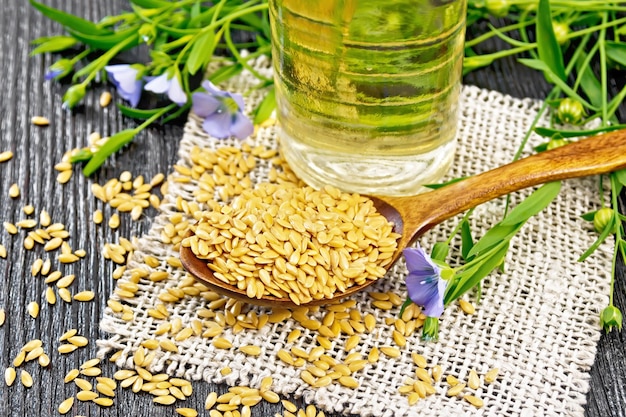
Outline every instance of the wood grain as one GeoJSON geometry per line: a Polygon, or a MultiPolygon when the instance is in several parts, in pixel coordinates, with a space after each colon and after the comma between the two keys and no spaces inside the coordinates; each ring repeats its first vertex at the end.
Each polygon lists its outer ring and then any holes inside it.
{"type": "MultiPolygon", "coordinates": [[[[43,296],[46,286],[42,279],[30,277],[30,266],[36,258],[45,255],[41,250],[25,251],[22,246],[22,236],[14,238],[0,230],[0,241],[10,254],[7,260],[0,259],[0,307],[7,311],[6,323],[0,328],[0,369],[5,370],[25,342],[40,337],[53,362],[46,370],[31,362],[24,367],[32,374],[35,384],[30,390],[17,383],[10,387],[0,386],[0,416],[55,416],[60,402],[78,391],[73,385],[62,383],[65,373],[96,354],[95,340],[106,336],[97,329],[106,301],[115,286],[111,276],[114,265],[99,254],[105,242],[117,242],[120,237],[140,236],[148,231],[153,210],[138,222],[131,222],[128,217],[122,217],[122,226],[115,231],[93,226],[91,215],[100,205],[89,192],[91,181],[103,182],[126,170],[149,177],[159,172],[168,172],[177,157],[178,142],[182,136],[182,125],[153,127],[139,136],[135,143],[113,158],[91,180],[76,174],[68,184],[62,186],[55,181],[56,174],[52,167],[69,148],[85,145],[87,136],[95,130],[105,136],[124,128],[135,126],[135,122],[121,116],[114,106],[102,110],[98,104],[98,95],[108,87],[101,85],[89,93],[83,105],[71,113],[61,110],[62,96],[68,85],[43,81],[45,70],[54,60],[49,56],[30,57],[30,42],[37,37],[61,33],[60,26],[49,21],[22,0],[3,0],[0,16],[0,85],[2,89],[0,104],[0,151],[11,150],[15,155],[11,161],[0,164],[0,221],[16,221],[24,217],[22,206],[31,204],[38,210],[47,209],[54,220],[65,223],[71,235],[69,242],[75,249],[83,247],[89,251],[87,257],[80,262],[62,268],[62,272],[77,274],[72,290],[93,289],[97,294],[95,302],[69,304],[59,301],[53,306],[46,306],[43,296]],[[58,337],[70,327],[91,339],[90,345],[66,356],[57,353],[58,337]],[[43,305],[37,320],[27,316],[26,305],[33,300],[43,305]],[[36,115],[47,116],[52,123],[47,127],[31,126],[30,118],[36,115]],[[23,192],[19,199],[9,199],[8,187],[17,182],[23,192]]],[[[602,336],[591,376],[587,413],[589,417],[626,416],[626,334],[614,332],[602,336]]],[[[521,97],[544,97],[548,87],[541,76],[510,59],[498,62],[488,69],[469,75],[465,82],[521,97]]],[[[118,390],[114,406],[109,409],[81,403],[79,408],[90,416],[173,416],[174,408],[154,406],[150,395],[136,395],[128,390],[118,390]]],[[[95,21],[128,8],[128,0],[45,0],[47,4],[95,21]]],[[[201,410],[208,391],[226,392],[226,386],[194,383],[195,394],[183,405],[201,410]]],[[[617,305],[625,310],[626,302],[622,264],[615,294],[617,305]]],[[[255,408],[255,415],[271,416],[282,409],[264,402],[255,408]]],[[[116,367],[103,363],[103,373],[112,375],[116,367]]],[[[624,119],[624,109],[620,108],[620,119],[624,119]]]]}

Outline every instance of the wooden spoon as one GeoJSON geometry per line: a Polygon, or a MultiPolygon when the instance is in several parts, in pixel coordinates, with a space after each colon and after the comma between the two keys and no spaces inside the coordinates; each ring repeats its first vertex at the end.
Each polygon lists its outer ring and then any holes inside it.
{"type": "MultiPolygon", "coordinates": [[[[626,130],[620,130],[596,136],[540,153],[422,194],[408,197],[370,197],[379,212],[395,225],[394,231],[401,234],[390,268],[401,255],[403,249],[413,243],[418,237],[431,228],[455,215],[488,201],[515,191],[552,181],[607,173],[613,171],[626,168],[626,130]]],[[[248,297],[245,292],[214,277],[205,260],[197,258],[190,249],[181,246],[180,253],[182,263],[189,273],[215,291],[252,304],[284,308],[297,307],[291,300],[269,296],[260,299],[248,297]]],[[[333,301],[353,294],[364,289],[376,281],[369,281],[363,284],[350,287],[344,292],[337,292],[333,299],[314,300],[306,305],[326,304],[333,301]]]]}

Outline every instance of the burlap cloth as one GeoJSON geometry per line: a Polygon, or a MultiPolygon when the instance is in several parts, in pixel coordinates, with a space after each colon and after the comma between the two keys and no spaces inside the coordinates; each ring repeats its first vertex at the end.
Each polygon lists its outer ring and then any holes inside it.
{"type": "MultiPolygon", "coordinates": [[[[304,329],[293,319],[234,334],[230,327],[221,335],[234,343],[230,350],[215,349],[209,339],[194,336],[180,343],[180,354],[160,351],[150,370],[192,379],[258,387],[262,377],[270,375],[274,378],[274,391],[287,395],[301,396],[321,409],[365,415],[389,416],[582,416],[591,368],[601,332],[598,315],[608,301],[612,244],[603,244],[591,258],[581,264],[576,258],[596,239],[591,225],[580,218],[581,214],[599,207],[596,178],[565,180],[559,197],[543,212],[533,218],[512,241],[504,272],[494,273],[483,281],[482,296],[475,315],[467,315],[455,304],[448,307],[441,319],[439,343],[427,343],[420,340],[420,330],[410,336],[400,358],[392,359],[381,354],[380,360],[355,374],[360,386],[355,390],[336,384],[314,390],[299,378],[300,370],[283,363],[276,356],[277,350],[291,348],[286,336],[295,328],[302,328],[302,336],[292,344],[308,351],[316,345],[316,332],[304,329]],[[418,352],[427,358],[430,367],[438,363],[445,372],[465,381],[471,368],[482,375],[494,366],[500,369],[499,380],[471,392],[485,401],[484,408],[476,409],[461,398],[445,396],[448,386],[444,380],[436,384],[438,392],[412,406],[398,390],[406,378],[416,376],[410,352],[418,352]],[[236,347],[249,344],[262,346],[262,354],[257,357],[242,354],[236,347]],[[228,365],[234,372],[224,377],[218,371],[228,365]]],[[[520,99],[466,85],[461,94],[457,157],[448,178],[471,175],[510,162],[541,104],[538,100],[520,99]]],[[[134,313],[133,321],[122,321],[119,314],[107,308],[100,327],[111,335],[108,339],[99,341],[101,357],[118,349],[124,352],[117,362],[120,367],[132,367],[132,355],[143,340],[156,338],[153,331],[164,321],[150,318],[146,311],[162,303],[157,296],[167,288],[175,287],[186,271],[166,265],[165,258],[176,255],[171,246],[161,242],[160,236],[178,197],[190,200],[194,184],[180,184],[173,180],[178,174],[172,171],[168,192],[148,234],[138,239],[129,267],[140,265],[145,255],[152,255],[163,261],[158,269],[169,271],[170,279],[156,283],[143,278],[135,298],[123,301],[134,313]]],[[[394,345],[391,335],[392,327],[384,324],[385,317],[397,317],[398,308],[386,311],[373,307],[367,292],[353,297],[363,315],[370,312],[378,318],[374,332],[362,334],[358,348],[366,358],[372,346],[394,345]]],[[[224,146],[242,146],[237,140],[216,140],[203,133],[200,120],[191,114],[180,144],[178,165],[190,166],[189,153],[193,146],[214,149],[224,146]]],[[[502,217],[504,198],[479,206],[472,217],[472,231],[477,238],[502,217]]],[[[171,319],[181,318],[185,327],[197,317],[197,311],[208,303],[200,298],[187,296],[179,302],[166,304],[171,319]]],[[[259,81],[245,71],[221,87],[245,93],[248,113],[262,98],[264,92],[250,89],[259,81]]],[[[391,291],[404,298],[406,294],[403,278],[406,271],[401,261],[386,277],[371,287],[371,291],[391,291]]],[[[422,245],[429,249],[437,240],[445,240],[458,222],[458,217],[436,227],[421,239],[422,245]]],[[[275,126],[263,128],[248,143],[274,149],[277,145],[275,126]]],[[[333,349],[326,353],[340,360],[346,355],[343,347],[346,335],[334,339],[333,349]]],[[[254,182],[265,180],[269,164],[259,163],[251,176],[254,182]]],[[[269,63],[264,57],[256,63],[257,70],[270,77],[269,63]]],[[[542,138],[532,136],[527,149],[542,142],[542,138]]],[[[310,317],[322,319],[324,308],[310,317]]],[[[250,307],[260,315],[269,309],[250,307]]],[[[514,202],[530,191],[514,195],[514,202]]]]}

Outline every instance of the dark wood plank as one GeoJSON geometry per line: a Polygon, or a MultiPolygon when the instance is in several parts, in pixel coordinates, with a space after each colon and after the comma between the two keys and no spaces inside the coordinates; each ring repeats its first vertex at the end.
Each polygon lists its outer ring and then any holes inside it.
{"type": "MultiPolygon", "coordinates": [[[[10,238],[4,231],[0,231],[0,241],[9,251],[9,260],[0,260],[0,308],[7,309],[7,321],[0,329],[0,369],[7,367],[24,343],[34,338],[41,338],[53,362],[47,370],[31,363],[25,367],[33,376],[36,385],[28,390],[18,383],[9,388],[0,383],[0,416],[54,416],[59,402],[76,392],[75,387],[62,383],[65,373],[96,354],[95,340],[106,336],[97,328],[106,301],[115,286],[110,274],[115,266],[98,255],[104,243],[117,241],[119,237],[139,236],[148,230],[154,211],[137,223],[123,220],[121,227],[114,232],[107,228],[96,228],[90,220],[92,212],[101,206],[89,193],[90,180],[78,175],[63,187],[55,181],[54,165],[68,148],[85,145],[87,137],[93,130],[105,135],[136,125],[134,121],[121,117],[114,107],[103,110],[96,104],[103,86],[89,93],[85,105],[71,114],[61,109],[62,95],[67,85],[42,81],[45,70],[54,61],[50,56],[30,57],[30,41],[36,37],[60,33],[60,27],[41,16],[23,0],[4,0],[0,20],[0,78],[3,94],[0,104],[0,151],[11,149],[15,155],[14,159],[0,166],[0,221],[16,221],[24,217],[22,206],[31,203],[37,210],[47,209],[54,220],[65,223],[71,235],[69,242],[75,248],[83,247],[92,250],[82,262],[62,268],[63,273],[76,273],[77,279],[72,288],[96,290],[96,302],[66,304],[59,300],[55,306],[46,306],[43,295],[46,287],[42,279],[30,277],[30,266],[36,258],[45,255],[42,250],[24,251],[21,238],[10,238]],[[91,345],[68,356],[57,354],[58,338],[68,328],[75,328],[91,340],[91,345]],[[28,316],[25,306],[34,299],[42,305],[40,317],[35,320],[28,316]],[[30,116],[44,115],[50,118],[51,125],[44,128],[30,125],[30,116]],[[15,181],[21,186],[22,196],[14,201],[7,197],[8,189],[15,181]]],[[[624,333],[613,332],[602,337],[592,374],[587,413],[589,417],[626,416],[626,358],[624,333]]],[[[92,180],[102,182],[126,170],[150,176],[158,172],[167,172],[177,157],[178,142],[182,135],[182,125],[149,128],[134,144],[111,160],[92,180]]],[[[495,64],[488,69],[469,75],[466,82],[522,97],[544,97],[548,87],[539,75],[509,59],[495,64]]],[[[128,390],[119,390],[112,409],[83,405],[79,408],[91,416],[172,416],[173,408],[153,406],[150,395],[137,395],[128,390]]],[[[47,0],[46,4],[95,20],[128,8],[127,0],[47,0]]],[[[185,405],[201,410],[208,391],[226,392],[226,387],[196,382],[196,393],[185,405]]],[[[621,309],[626,307],[625,286],[622,271],[616,289],[616,300],[621,309]]],[[[281,408],[264,403],[255,409],[255,415],[272,415],[281,408]]],[[[103,364],[104,374],[111,375],[116,369],[113,365],[103,364]]]]}

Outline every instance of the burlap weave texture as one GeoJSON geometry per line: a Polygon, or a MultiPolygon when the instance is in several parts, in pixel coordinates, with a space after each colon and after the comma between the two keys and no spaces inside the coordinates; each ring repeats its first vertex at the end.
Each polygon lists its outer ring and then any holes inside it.
{"type": "MultiPolygon", "coordinates": [[[[356,390],[335,384],[314,390],[299,378],[300,370],[285,364],[275,357],[278,350],[298,346],[308,351],[317,345],[316,332],[302,328],[302,336],[291,345],[286,342],[288,333],[301,325],[291,319],[256,330],[235,333],[227,328],[222,336],[234,342],[231,350],[216,349],[208,339],[194,336],[179,344],[183,347],[178,354],[160,351],[150,370],[197,380],[258,386],[262,377],[270,375],[274,378],[274,391],[303,397],[323,409],[364,415],[385,416],[582,416],[591,368],[600,334],[598,314],[608,301],[612,245],[604,243],[591,258],[580,264],[577,259],[595,238],[591,225],[580,218],[581,214],[600,206],[596,178],[564,181],[560,196],[543,212],[531,219],[512,243],[503,272],[494,273],[483,282],[481,300],[474,315],[463,314],[456,304],[448,306],[441,320],[440,340],[436,343],[422,342],[419,330],[410,336],[400,358],[382,357],[354,375],[360,383],[356,390]],[[436,384],[438,392],[412,406],[398,390],[406,378],[416,376],[410,352],[418,352],[427,358],[429,366],[440,365],[444,372],[465,381],[471,368],[483,376],[490,368],[500,368],[497,382],[466,391],[484,399],[485,406],[477,410],[459,397],[447,397],[445,380],[436,384]],[[263,353],[257,357],[244,355],[236,348],[245,345],[260,345],[263,353]],[[228,365],[234,372],[224,377],[218,371],[228,365]]],[[[522,100],[470,86],[464,86],[461,98],[457,157],[448,178],[472,175],[511,161],[541,104],[535,100],[522,100]]],[[[147,254],[162,260],[159,269],[169,271],[170,279],[159,282],[142,280],[135,298],[123,301],[134,311],[134,320],[126,322],[108,308],[101,322],[101,328],[111,335],[108,339],[99,341],[102,356],[113,350],[124,350],[117,365],[131,367],[133,353],[142,341],[155,338],[154,331],[161,322],[150,317],[146,312],[160,303],[158,296],[164,289],[175,286],[186,272],[167,265],[165,258],[176,255],[171,246],[162,243],[160,236],[178,197],[191,201],[194,183],[183,184],[170,180],[168,192],[148,234],[140,238],[129,266],[140,265],[147,254]]],[[[372,346],[394,345],[391,335],[392,328],[384,324],[385,318],[398,316],[398,308],[387,311],[376,308],[366,292],[353,297],[362,314],[371,313],[377,318],[376,331],[362,334],[358,350],[366,357],[372,346]]],[[[202,131],[200,119],[191,114],[180,144],[178,165],[190,167],[189,154],[193,146],[216,149],[222,146],[241,146],[237,140],[216,140],[202,131]]],[[[471,221],[474,235],[477,239],[502,217],[505,205],[504,198],[477,207],[471,221]]],[[[247,111],[251,111],[262,98],[262,93],[251,89],[258,80],[244,72],[221,87],[247,94],[247,111]]],[[[198,297],[185,297],[181,302],[169,304],[170,319],[180,317],[186,326],[207,303],[198,297]]],[[[404,298],[406,293],[403,281],[406,269],[400,261],[384,279],[372,286],[370,291],[393,292],[404,298]]],[[[457,217],[431,230],[419,241],[427,248],[447,238],[458,222],[457,217]]],[[[259,130],[249,143],[277,149],[276,128],[271,126],[259,130]]],[[[343,335],[333,340],[333,348],[326,353],[340,360],[346,356],[343,346],[347,337],[343,335]]],[[[254,183],[265,180],[270,165],[260,162],[251,176],[254,183]]],[[[256,66],[259,71],[271,77],[267,60],[259,59],[256,66]]],[[[532,135],[526,153],[543,139],[532,135]]],[[[321,320],[323,308],[309,316],[321,320]]],[[[529,191],[512,196],[513,204],[529,191]]],[[[251,307],[261,315],[267,308],[251,307]]]]}

